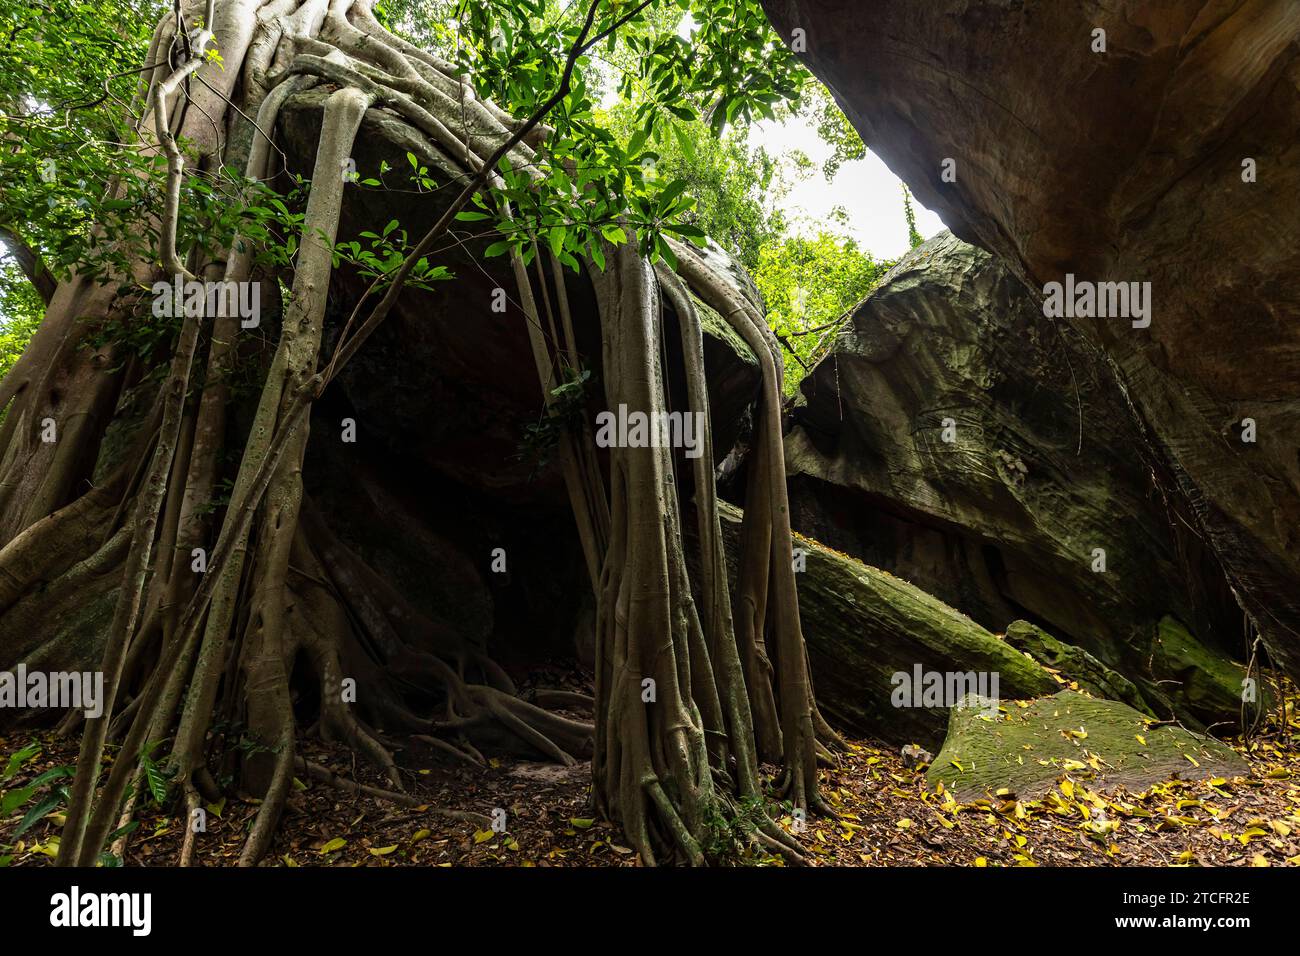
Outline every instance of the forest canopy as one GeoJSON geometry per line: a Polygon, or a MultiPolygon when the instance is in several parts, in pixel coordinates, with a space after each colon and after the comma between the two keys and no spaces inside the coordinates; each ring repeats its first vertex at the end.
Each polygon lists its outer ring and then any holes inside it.
{"type": "MultiPolygon", "coordinates": [[[[787,351],[787,394],[832,340],[823,333],[870,290],[891,264],[862,249],[837,222],[794,222],[781,201],[793,184],[808,176],[832,177],[843,162],[865,154],[860,140],[829,96],[774,40],[757,7],[748,13],[748,26],[736,33],[729,24],[730,10],[703,5],[699,22],[689,3],[664,2],[650,5],[643,17],[584,58],[581,80],[585,111],[569,115],[576,158],[595,167],[611,161],[608,145],[616,144],[622,160],[654,165],[653,182],[627,194],[635,198],[681,189],[675,217],[691,236],[706,235],[732,253],[754,278],[768,303],[770,319],[787,351]],[[797,151],[776,157],[752,141],[755,122],[780,122],[791,115],[807,116],[834,154],[820,171],[797,151]],[[742,74],[725,77],[737,41],[752,49],[742,74]],[[766,86],[748,88],[757,76],[766,86]]],[[[37,324],[53,282],[72,269],[128,256],[132,206],[153,196],[108,197],[108,184],[125,167],[141,164],[129,133],[131,102],[155,24],[168,7],[167,0],[6,0],[0,6],[0,28],[9,39],[0,51],[0,130],[9,144],[0,185],[0,372],[12,366],[37,324]]],[[[577,5],[547,0],[466,4],[436,0],[390,0],[375,5],[375,17],[404,36],[465,66],[482,92],[513,112],[522,114],[549,90],[563,46],[562,24],[575,22],[577,5]]],[[[187,180],[184,213],[192,235],[218,240],[238,228],[259,233],[277,224],[277,213],[235,195],[230,180],[187,180]]],[[[220,44],[207,54],[220,62],[220,44]]],[[[293,225],[286,213],[277,225],[293,225]]]]}

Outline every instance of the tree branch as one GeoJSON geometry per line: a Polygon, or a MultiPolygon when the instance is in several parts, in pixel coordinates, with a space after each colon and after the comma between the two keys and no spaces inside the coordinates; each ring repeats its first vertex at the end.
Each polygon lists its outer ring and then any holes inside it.
{"type": "Polygon", "coordinates": [[[52,299],[57,286],[57,281],[45,265],[39,253],[8,227],[0,225],[0,242],[7,246],[19,266],[41,296],[44,303],[47,307],[52,299]]]}

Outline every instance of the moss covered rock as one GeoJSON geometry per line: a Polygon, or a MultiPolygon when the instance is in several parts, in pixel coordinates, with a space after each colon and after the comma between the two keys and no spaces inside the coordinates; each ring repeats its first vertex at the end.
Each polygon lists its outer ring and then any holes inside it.
{"type": "Polygon", "coordinates": [[[786,450],[793,527],[837,549],[907,580],[997,633],[1017,619],[1030,619],[1136,684],[1159,717],[1169,716],[1146,691],[1151,644],[1161,617],[1172,614],[1204,642],[1239,629],[1240,613],[1219,568],[1187,525],[1170,515],[1179,504],[1110,367],[1092,350],[1044,319],[1040,297],[985,252],[944,232],[905,255],[851,316],[827,356],[800,385],[805,401],[792,412],[786,450]]]}
{"type": "Polygon", "coordinates": [[[1105,699],[1121,701],[1149,715],[1155,716],[1136,685],[1080,647],[1059,641],[1042,629],[1026,621],[1016,621],[1007,627],[1004,639],[1015,648],[1027,654],[1044,665],[1060,672],[1061,676],[1073,682],[1093,696],[1105,699]]]}
{"type": "Polygon", "coordinates": [[[1151,663],[1152,676],[1174,700],[1208,726],[1225,723],[1238,723],[1241,718],[1243,682],[1247,675],[1244,667],[1202,644],[1177,620],[1166,615],[1160,622],[1152,648],[1151,663]]]}
{"type": "Polygon", "coordinates": [[[1247,773],[1245,761],[1226,744],[1172,725],[1152,726],[1153,720],[1121,702],[1096,699],[1068,690],[1032,701],[1006,703],[997,717],[988,717],[977,707],[952,707],[947,737],[926,775],[932,785],[941,782],[960,799],[976,798],[1006,788],[1021,798],[1040,795],[1066,774],[1100,788],[1124,785],[1134,790],[1169,778],[1197,779],[1208,776],[1233,776],[1247,773]]]}

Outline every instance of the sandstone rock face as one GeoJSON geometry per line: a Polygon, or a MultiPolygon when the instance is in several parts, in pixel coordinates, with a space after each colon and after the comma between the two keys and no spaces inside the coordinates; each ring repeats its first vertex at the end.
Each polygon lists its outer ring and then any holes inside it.
{"type": "Polygon", "coordinates": [[[867,9],[852,0],[763,0],[777,31],[805,30],[808,65],[831,89],[864,139],[961,238],[988,248],[1037,290],[1070,274],[1084,281],[1150,282],[1150,326],[1138,329],[1126,318],[1066,318],[1114,361],[1137,413],[1195,512],[1195,523],[1223,564],[1239,599],[1264,637],[1273,659],[1300,676],[1300,295],[1300,20],[1300,4],[1261,0],[1185,3],[968,0],[882,0],[867,9]]]}
{"type": "MultiPolygon", "coordinates": [[[[1217,565],[1172,516],[1152,475],[1151,455],[1107,362],[1072,329],[1048,323],[1025,285],[989,254],[944,232],[907,255],[859,307],[827,356],[804,381],[786,444],[792,492],[792,521],[801,532],[905,579],[998,633],[1023,616],[1043,625],[1055,642],[1078,647],[1148,689],[1148,704],[1164,718],[1173,709],[1193,717],[1175,682],[1154,689],[1150,662],[1160,622],[1167,614],[1184,622],[1207,643],[1240,624],[1217,565]]],[[[1144,695],[1126,697],[1137,706],[1144,695]]]]}

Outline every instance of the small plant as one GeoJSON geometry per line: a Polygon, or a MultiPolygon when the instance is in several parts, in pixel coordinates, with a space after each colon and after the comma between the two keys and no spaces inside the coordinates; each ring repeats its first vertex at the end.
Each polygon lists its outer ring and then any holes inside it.
{"type": "Polygon", "coordinates": [[[704,837],[701,842],[701,849],[708,860],[715,865],[767,865],[774,858],[756,850],[751,836],[765,815],[764,799],[758,797],[742,798],[735,804],[714,803],[704,821],[704,837]]]}
{"type": "MultiPolygon", "coordinates": [[[[70,766],[58,766],[43,771],[22,786],[0,792],[0,818],[6,818],[25,806],[30,805],[11,837],[16,840],[38,823],[42,818],[69,802],[69,792],[65,781],[72,777],[74,768],[70,766]]],[[[0,784],[12,780],[24,766],[39,757],[42,752],[41,744],[34,740],[30,744],[10,756],[0,777],[0,784]]],[[[0,853],[0,867],[7,866],[12,862],[12,854],[0,853]]],[[[0,851],[11,849],[8,845],[0,846],[0,851]]]]}
{"type": "Polygon", "coordinates": [[[565,381],[553,388],[550,393],[554,400],[535,424],[526,424],[518,458],[534,462],[534,471],[540,471],[551,459],[563,436],[569,433],[583,421],[592,377],[591,369],[562,369],[565,381]]]}

